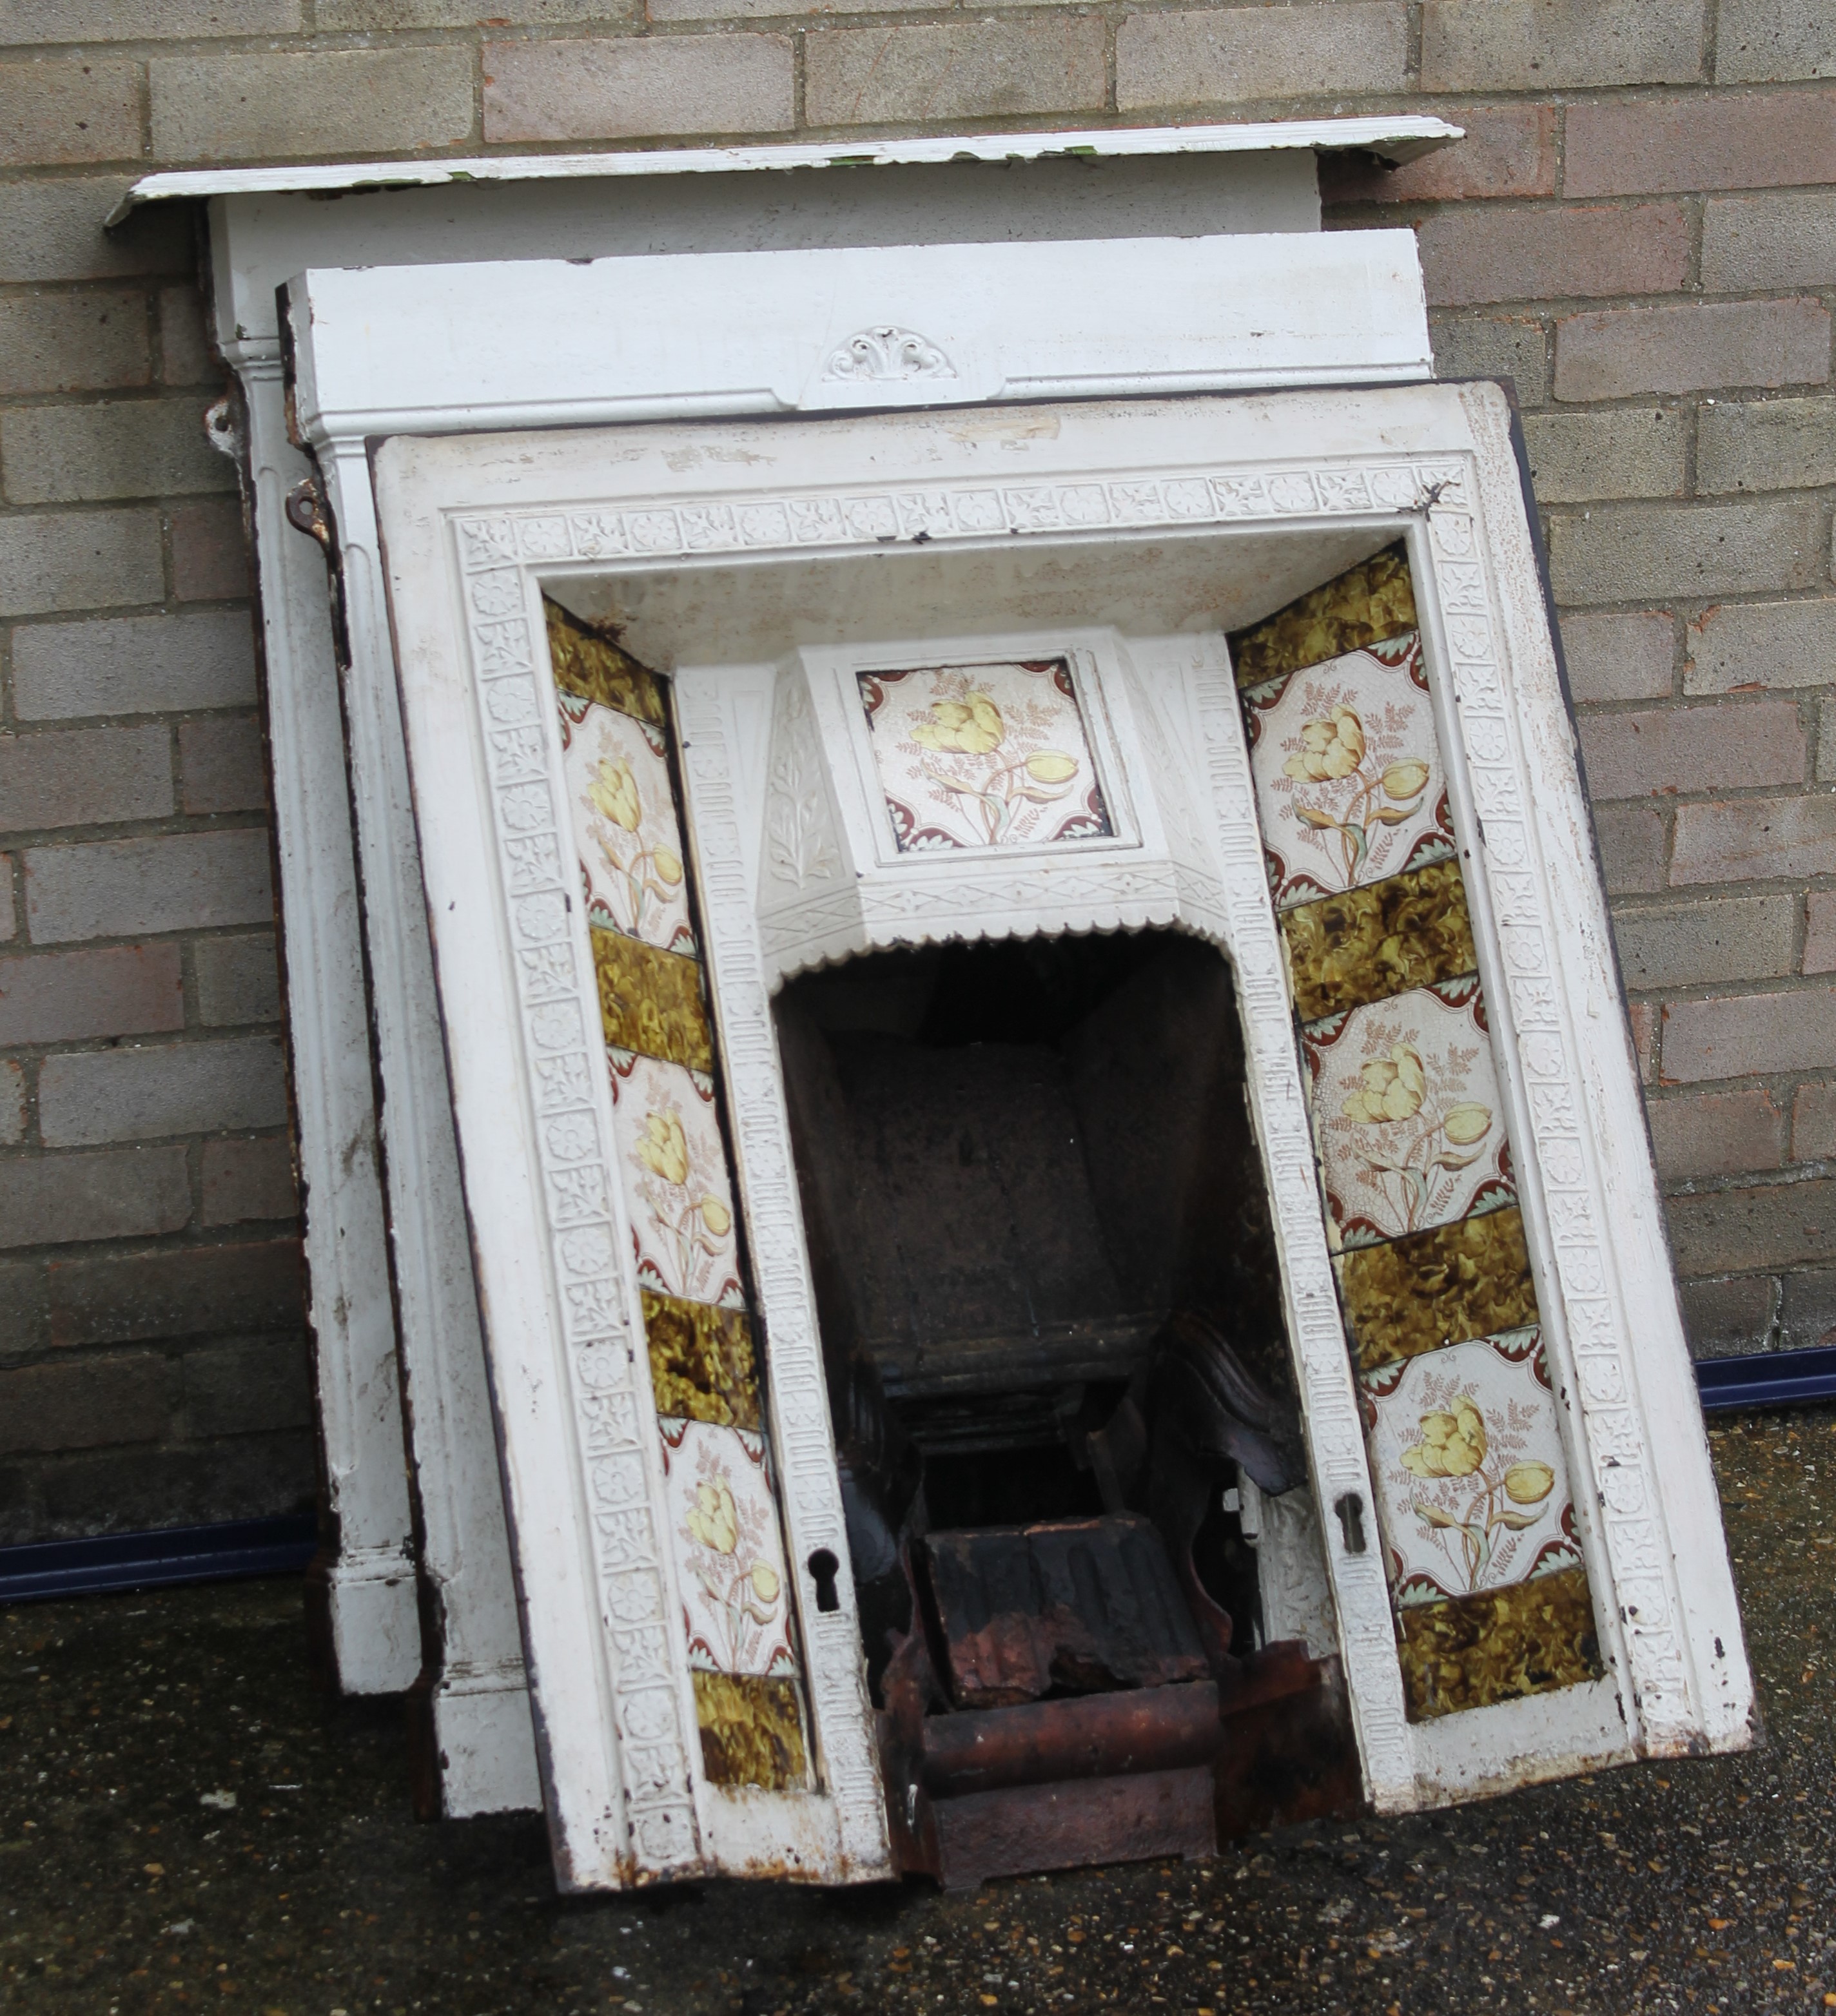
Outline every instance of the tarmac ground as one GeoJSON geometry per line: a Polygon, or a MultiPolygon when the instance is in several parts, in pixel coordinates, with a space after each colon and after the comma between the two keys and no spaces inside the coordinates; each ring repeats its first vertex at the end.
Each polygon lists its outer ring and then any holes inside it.
{"type": "Polygon", "coordinates": [[[0,1614],[0,2009],[78,2016],[218,2010],[230,2016],[805,2016],[1174,2011],[1183,2016],[1545,2012],[1735,2011],[1836,2008],[1836,1413],[1822,1409],[1719,1420],[1711,1436],[1768,1731],[1764,1745],[1741,1756],[1630,1768],[1405,1820],[1300,1827],[1235,1844],[1207,1864],[1156,1863],[998,1882],[965,1896],[915,1883],[841,1892],[732,1882],[600,1900],[557,1896],[542,1823],[533,1816],[427,1826],[412,1820],[399,1705],[322,1701],[308,1683],[298,1581],[254,1582],[23,1607],[0,1614]]]}

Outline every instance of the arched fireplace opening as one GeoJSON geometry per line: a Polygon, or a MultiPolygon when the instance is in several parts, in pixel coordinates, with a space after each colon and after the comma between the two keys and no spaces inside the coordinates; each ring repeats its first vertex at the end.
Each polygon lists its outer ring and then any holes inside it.
{"type": "MultiPolygon", "coordinates": [[[[1268,1406],[1275,1437],[1292,1455],[1293,1391],[1270,1211],[1244,1095],[1243,1049],[1230,969],[1217,949],[1187,934],[1154,931],[990,941],[872,954],[791,981],[776,1008],[817,1305],[844,1463],[907,1537],[1154,1509],[1149,1451],[1128,1444],[1156,1434],[1149,1388],[1171,1319],[1216,1334],[1268,1406]]],[[[1262,1637],[1253,1555],[1242,1537],[1236,1478],[1220,1471],[1207,1493],[1194,1550],[1198,1572],[1240,1653],[1262,1637]]],[[[856,1547],[871,1665],[883,1664],[885,1550],[863,1533],[856,1547]]]]}

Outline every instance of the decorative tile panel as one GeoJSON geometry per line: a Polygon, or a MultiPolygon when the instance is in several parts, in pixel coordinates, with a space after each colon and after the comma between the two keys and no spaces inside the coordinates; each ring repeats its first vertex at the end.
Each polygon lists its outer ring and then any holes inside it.
{"type": "Polygon", "coordinates": [[[1309,1071],[1313,1121],[1332,1229],[1340,1247],[1363,1246],[1444,1224],[1516,1200],[1499,1090],[1478,982],[1470,979],[1412,991],[1304,1027],[1303,1044],[1309,1071]]]}
{"type": "Polygon", "coordinates": [[[665,731],[626,714],[564,695],[561,706],[567,744],[564,759],[571,818],[584,882],[590,923],[638,938],[664,950],[691,953],[696,949],[689,916],[683,840],[675,808],[665,731]]]}
{"type": "Polygon", "coordinates": [[[1239,686],[1248,686],[1394,638],[1417,627],[1416,607],[1405,550],[1399,542],[1293,602],[1263,622],[1232,637],[1232,650],[1239,686]]]}
{"type": "Polygon", "coordinates": [[[760,1399],[756,1369],[756,1343],[749,1317],[741,1312],[645,1291],[641,1297],[654,1391],[658,1414],[756,1430],[761,1427],[760,1399]]]}
{"type": "Polygon", "coordinates": [[[1468,1339],[1528,1327],[1538,1320],[1538,1309],[1520,1211],[1513,1205],[1376,1246],[1348,1250],[1335,1258],[1340,1295],[1355,1365],[1365,1371],[1468,1339]]]}
{"type": "Polygon", "coordinates": [[[745,1305],[740,1281],[732,1190],[711,1077],[678,1064],[616,1049],[608,1052],[618,1119],[619,1164],[633,1227],[640,1285],[655,1293],[739,1309],[745,1305]]]}
{"type": "Polygon", "coordinates": [[[1282,912],[1280,918],[1297,1012],[1304,1021],[1318,1019],[1401,992],[1473,973],[1477,963],[1459,862],[1450,859],[1282,912]]]}
{"type": "Polygon", "coordinates": [[[1603,1672],[1586,1573],[1577,1567],[1512,1587],[1435,1604],[1409,1607],[1399,1612],[1399,1654],[1409,1719],[1416,1722],[1596,1680],[1603,1672]]]}
{"type": "Polygon", "coordinates": [[[1539,1331],[1531,1329],[1457,1345],[1362,1374],[1359,1390],[1393,1593],[1399,1607],[1475,1594],[1581,1564],[1582,1560],[1556,1411],[1539,1331]]]}
{"type": "Polygon", "coordinates": [[[1368,884],[1451,856],[1453,844],[1444,773],[1416,632],[1409,633],[1246,689],[1243,695],[1271,882],[1279,910],[1368,884]]]}
{"type": "Polygon", "coordinates": [[[693,1420],[668,1420],[661,1423],[666,1471],[667,1514],[676,1550],[691,1665],[703,1670],[786,1677],[797,1670],[790,1636],[788,1579],[763,1438],[755,1432],[693,1420]]]}
{"type": "MultiPolygon", "coordinates": [[[[667,727],[667,712],[661,681],[608,639],[582,625],[552,601],[544,603],[547,637],[556,686],[561,692],[632,716],[661,730],[667,727]]],[[[568,556],[567,527],[564,521],[549,520],[540,521],[544,545],[558,531],[556,552],[544,557],[568,556]]],[[[522,530],[525,550],[530,543],[530,528],[526,524],[522,530]]]]}
{"type": "Polygon", "coordinates": [[[861,672],[858,682],[878,772],[897,847],[902,854],[1035,845],[1107,837],[1113,832],[1069,663],[1059,659],[861,672]]]}
{"type": "Polygon", "coordinates": [[[723,1674],[696,1669],[692,1676],[704,1769],[709,1783],[725,1786],[754,1786],[774,1791],[799,1789],[807,1782],[808,1772],[799,1688],[795,1681],[755,1676],[723,1674]]]}
{"type": "MultiPolygon", "coordinates": [[[[665,1481],[662,1517],[670,1528],[687,1657],[694,1676],[702,1771],[711,1784],[787,1789],[807,1783],[807,1754],[788,1573],[763,1426],[756,1339],[741,1277],[733,1180],[720,1109],[712,1028],[696,937],[664,688],[655,675],[549,603],[547,627],[558,692],[568,805],[586,894],[595,985],[615,1110],[615,1148],[635,1251],[665,1481]]],[[[524,538],[566,542],[565,520],[525,525],[524,538]]],[[[604,1183],[597,1164],[581,1176],[604,1183]]]]}
{"type": "Polygon", "coordinates": [[[608,1045],[712,1072],[714,1064],[712,1036],[703,994],[700,962],[692,958],[660,950],[638,939],[596,925],[590,930],[603,1031],[608,1045]]]}

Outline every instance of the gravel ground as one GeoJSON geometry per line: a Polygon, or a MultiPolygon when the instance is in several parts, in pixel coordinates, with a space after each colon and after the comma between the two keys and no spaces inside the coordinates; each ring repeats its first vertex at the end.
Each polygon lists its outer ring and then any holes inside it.
{"type": "Polygon", "coordinates": [[[322,1705],[306,1685],[298,1582],[275,1581],[26,1607],[0,1615],[0,2007],[95,2016],[202,2007],[269,2016],[748,2015],[869,2010],[890,2016],[1166,2008],[1192,2016],[1299,2012],[1743,2011],[1836,2007],[1835,1789],[1827,1639],[1836,1643],[1836,1414],[1809,1411],[1747,1418],[1716,1427],[1712,1440],[1769,1727],[1768,1747],[1739,1759],[1634,1768],[1405,1822],[1295,1828],[1233,1845],[1210,1865],[1150,1865],[999,1883],[951,1899],[921,1885],[833,1894],[764,1885],[708,1885],[627,1900],[559,1900],[553,1892],[543,1827],[532,1818],[420,1827],[411,1821],[398,1713],[390,1704],[322,1705]]]}

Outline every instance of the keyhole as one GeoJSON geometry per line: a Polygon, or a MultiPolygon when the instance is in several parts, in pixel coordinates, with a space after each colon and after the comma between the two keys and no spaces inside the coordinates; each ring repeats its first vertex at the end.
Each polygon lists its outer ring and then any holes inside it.
{"type": "Polygon", "coordinates": [[[819,1612],[836,1612],[840,1606],[835,1583],[839,1563],[833,1553],[826,1549],[818,1549],[809,1557],[806,1566],[817,1586],[817,1604],[819,1612]]]}
{"type": "Polygon", "coordinates": [[[1365,1551],[1366,1545],[1363,1526],[1363,1507],[1362,1497],[1355,1493],[1345,1493],[1335,1502],[1334,1510],[1341,1524],[1345,1552],[1352,1554],[1361,1554],[1365,1551]]]}

